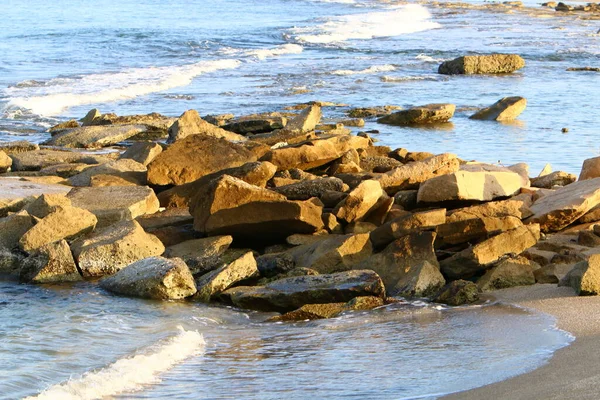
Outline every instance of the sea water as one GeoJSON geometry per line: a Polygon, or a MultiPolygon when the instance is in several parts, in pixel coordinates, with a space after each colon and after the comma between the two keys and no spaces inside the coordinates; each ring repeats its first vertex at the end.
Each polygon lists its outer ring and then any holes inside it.
{"type": "MultiPolygon", "coordinates": [[[[192,107],[204,114],[278,111],[289,105],[316,100],[348,105],[324,109],[325,117],[340,118],[349,108],[390,104],[405,106],[449,101],[459,107],[451,124],[429,129],[392,127],[369,121],[365,129],[377,129],[381,144],[417,151],[454,152],[461,157],[506,165],[527,161],[534,176],[549,161],[555,168],[578,174],[583,159],[599,155],[597,93],[600,74],[567,72],[568,67],[598,66],[598,23],[584,14],[566,15],[471,2],[471,6],[354,0],[268,0],[257,2],[246,0],[113,0],[56,2],[7,0],[1,4],[0,33],[0,141],[23,139],[40,142],[49,136],[45,130],[55,123],[83,116],[91,107],[121,115],[154,112],[175,116],[192,107]],[[515,74],[499,76],[445,76],[436,74],[439,63],[462,54],[521,53],[528,66],[515,74]],[[508,124],[468,120],[473,111],[505,96],[526,96],[529,105],[518,121],[508,124]]],[[[7,281],[0,284],[0,398],[167,398],[383,398],[427,398],[500,380],[538,367],[570,338],[553,327],[553,320],[518,309],[495,306],[448,309],[421,303],[399,304],[368,313],[351,313],[332,320],[291,324],[263,323],[268,315],[189,303],[163,303],[110,296],[89,283],[70,286],[26,286],[7,281]]]]}

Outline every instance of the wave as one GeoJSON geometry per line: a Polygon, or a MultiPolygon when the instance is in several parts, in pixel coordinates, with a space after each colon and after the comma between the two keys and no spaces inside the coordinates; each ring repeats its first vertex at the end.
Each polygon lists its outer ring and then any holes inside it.
{"type": "Polygon", "coordinates": [[[260,60],[263,60],[267,58],[272,57],[288,54],[299,54],[303,52],[303,47],[297,44],[286,44],[270,49],[263,49],[247,51],[245,53],[250,56],[254,56],[260,60]]]}
{"type": "Polygon", "coordinates": [[[322,44],[341,42],[351,39],[370,39],[378,37],[391,37],[438,28],[442,25],[430,20],[432,16],[427,9],[420,5],[410,4],[381,11],[348,15],[335,17],[320,25],[312,27],[296,28],[292,31],[296,40],[307,43],[322,44]]]}
{"type": "Polygon", "coordinates": [[[336,70],[331,73],[337,75],[349,75],[366,74],[370,74],[382,72],[387,72],[396,70],[396,67],[388,64],[389,65],[384,65],[374,66],[361,70],[336,70]]]}
{"type": "Polygon", "coordinates": [[[418,54],[415,58],[418,60],[429,63],[438,63],[443,62],[449,60],[447,59],[439,58],[435,58],[422,53],[420,54],[418,54]]]}
{"type": "Polygon", "coordinates": [[[189,358],[203,353],[205,348],[205,342],[202,335],[196,331],[186,331],[180,328],[181,332],[176,336],[163,343],[153,347],[149,353],[121,359],[102,369],[84,374],[81,378],[73,379],[61,384],[51,387],[34,397],[29,397],[24,400],[88,400],[117,395],[121,393],[139,390],[146,385],[155,383],[159,381],[158,375],[169,370],[178,364],[189,358]]]}
{"type": "Polygon", "coordinates": [[[401,77],[395,76],[383,76],[379,79],[383,82],[399,82],[422,81],[438,81],[442,78],[440,78],[433,76],[399,76],[401,77]]]}

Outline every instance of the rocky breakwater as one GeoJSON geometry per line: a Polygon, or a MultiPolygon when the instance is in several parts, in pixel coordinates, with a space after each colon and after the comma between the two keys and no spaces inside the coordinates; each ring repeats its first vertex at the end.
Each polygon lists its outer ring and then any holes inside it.
{"type": "MultiPolygon", "coordinates": [[[[121,141],[129,125],[146,126],[160,116],[103,117],[92,111],[83,121],[94,130],[84,129],[76,122],[56,130],[62,147],[51,150],[23,145],[23,151],[7,153],[11,170],[0,177],[0,270],[27,283],[67,282],[98,279],[102,287],[119,295],[230,304],[241,308],[282,313],[273,320],[328,318],[346,312],[383,306],[397,297],[426,299],[455,306],[477,301],[480,293],[511,286],[550,282],[573,286],[579,294],[600,294],[596,271],[600,242],[600,159],[586,160],[580,178],[547,168],[539,176],[531,179],[525,163],[507,167],[464,161],[453,154],[416,153],[376,145],[367,134],[352,135],[338,123],[333,130],[318,131],[322,110],[318,104],[307,104],[299,114],[275,118],[273,114],[235,119],[228,117],[219,128],[190,110],[161,130],[169,145],[130,135],[127,150],[113,147],[98,154],[88,149],[121,141]]],[[[382,118],[381,123],[439,123],[451,118],[454,108],[448,105],[430,105],[382,118]]],[[[484,114],[499,120],[500,108],[525,107],[515,98],[500,102],[484,114]]]]}

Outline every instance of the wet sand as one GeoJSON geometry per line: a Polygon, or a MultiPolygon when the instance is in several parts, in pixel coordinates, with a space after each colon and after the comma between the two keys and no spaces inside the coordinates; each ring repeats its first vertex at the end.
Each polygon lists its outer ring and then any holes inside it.
{"type": "Polygon", "coordinates": [[[556,352],[547,364],[529,373],[479,388],[446,396],[442,399],[508,399],[512,400],[563,399],[600,399],[600,297],[577,297],[571,288],[559,288],[555,285],[536,285],[529,287],[519,287],[494,292],[495,297],[500,301],[525,307],[556,316],[558,327],[573,334],[576,338],[572,344],[556,352]]]}

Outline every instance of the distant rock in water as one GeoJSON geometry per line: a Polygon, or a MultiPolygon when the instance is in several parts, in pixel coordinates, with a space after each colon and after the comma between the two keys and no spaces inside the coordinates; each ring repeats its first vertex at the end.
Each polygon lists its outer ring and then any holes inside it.
{"type": "Polygon", "coordinates": [[[470,119],[500,121],[511,121],[517,118],[525,109],[527,105],[527,100],[522,97],[515,96],[511,97],[506,97],[501,99],[492,105],[479,111],[470,117],[470,119]]]}
{"type": "Polygon", "coordinates": [[[512,54],[493,54],[489,55],[467,56],[460,57],[453,60],[442,63],[438,69],[438,73],[447,75],[464,74],[494,74],[511,73],[524,67],[525,63],[524,59],[518,55],[512,54]]]}
{"type": "MultiPolygon", "coordinates": [[[[567,68],[566,71],[573,72],[600,72],[600,68],[598,67],[569,67],[571,68],[567,68]]],[[[600,30],[597,32],[600,33],[600,30]]]]}
{"type": "Polygon", "coordinates": [[[402,110],[378,119],[377,122],[392,125],[414,125],[423,124],[442,123],[446,122],[453,117],[456,107],[452,104],[429,104],[415,107],[406,110],[402,110]]]}

